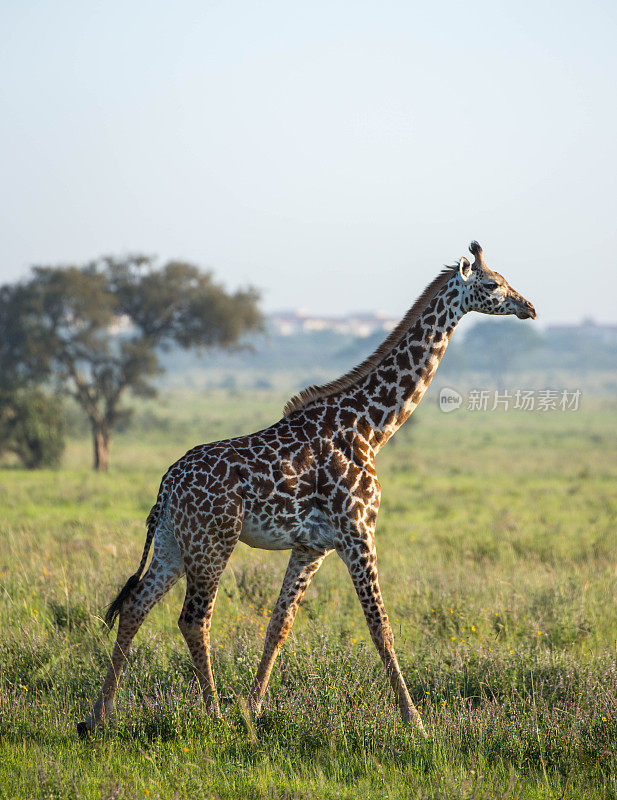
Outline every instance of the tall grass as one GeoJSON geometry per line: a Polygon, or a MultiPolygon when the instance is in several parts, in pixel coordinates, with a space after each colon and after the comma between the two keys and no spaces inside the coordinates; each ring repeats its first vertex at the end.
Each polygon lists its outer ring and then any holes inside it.
{"type": "Polygon", "coordinates": [[[599,405],[575,414],[441,414],[430,407],[420,408],[418,424],[402,430],[378,461],[384,498],[377,533],[381,583],[405,677],[432,738],[422,743],[402,726],[346,571],[333,554],[315,579],[274,672],[262,716],[248,718],[242,703],[258,662],[265,629],[284,571],[287,554],[253,551],[240,544],[222,580],[213,625],[215,671],[223,708],[223,721],[214,723],[203,713],[190,661],[175,623],[183,600],[181,584],[154,610],[137,638],[112,722],[88,742],[78,742],[74,730],[98,692],[113,638],[104,633],[100,618],[104,607],[138,562],[145,533],[144,521],[165,467],[195,442],[259,427],[275,418],[275,398],[259,407],[194,396],[179,404],[172,396],[163,412],[167,427],[125,432],[115,441],[111,474],[101,476],[90,473],[88,439],[72,440],[63,469],[31,473],[8,467],[0,472],[0,797],[94,798],[193,797],[579,798],[616,796],[617,708],[616,599],[617,487],[616,407],[599,405]],[[200,432],[192,425],[204,408],[200,432]]]}

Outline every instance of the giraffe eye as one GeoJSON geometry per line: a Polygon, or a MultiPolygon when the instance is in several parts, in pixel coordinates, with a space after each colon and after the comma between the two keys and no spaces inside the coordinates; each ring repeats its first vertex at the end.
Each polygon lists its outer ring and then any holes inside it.
{"type": "Polygon", "coordinates": [[[493,281],[488,281],[490,282],[485,283],[485,288],[490,291],[491,291],[497,288],[498,284],[497,283],[493,281]]]}

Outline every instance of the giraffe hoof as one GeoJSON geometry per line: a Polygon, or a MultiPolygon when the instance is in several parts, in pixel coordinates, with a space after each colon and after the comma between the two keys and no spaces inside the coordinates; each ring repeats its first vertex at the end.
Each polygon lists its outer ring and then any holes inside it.
{"type": "Polygon", "coordinates": [[[76,728],[78,736],[81,740],[85,740],[89,738],[90,733],[90,729],[88,727],[86,722],[82,721],[77,723],[76,728]]]}
{"type": "Polygon", "coordinates": [[[410,724],[415,735],[419,736],[421,738],[426,740],[430,738],[421,720],[419,719],[411,719],[408,724],[410,724]]]}
{"type": "Polygon", "coordinates": [[[208,702],[205,705],[205,711],[208,718],[212,721],[221,720],[222,716],[219,705],[208,702]]]}

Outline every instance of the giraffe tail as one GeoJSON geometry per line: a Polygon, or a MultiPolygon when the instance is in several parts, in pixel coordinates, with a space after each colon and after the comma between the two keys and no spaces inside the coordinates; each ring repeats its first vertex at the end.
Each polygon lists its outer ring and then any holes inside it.
{"type": "Polygon", "coordinates": [[[107,608],[104,619],[107,627],[111,630],[124,604],[133,590],[138,584],[147,562],[149,552],[160,516],[162,510],[165,504],[163,495],[160,490],[156,503],[152,508],[148,515],[146,523],[147,527],[147,534],[141,560],[137,571],[129,577],[125,584],[114,599],[107,608]]]}

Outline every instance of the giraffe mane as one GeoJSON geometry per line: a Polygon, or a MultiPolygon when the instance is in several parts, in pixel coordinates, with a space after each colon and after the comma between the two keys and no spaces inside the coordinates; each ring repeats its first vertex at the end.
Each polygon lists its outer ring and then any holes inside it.
{"type": "Polygon", "coordinates": [[[311,385],[290,398],[283,409],[285,418],[295,411],[305,408],[312,403],[329,397],[352,387],[369,374],[375,367],[381,363],[400,341],[409,329],[417,320],[428,304],[448,281],[459,267],[458,263],[452,266],[447,266],[426,287],[401,320],[372,354],[359,364],[340,377],[322,385],[311,385]]]}

